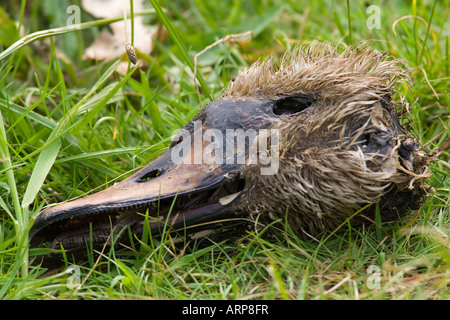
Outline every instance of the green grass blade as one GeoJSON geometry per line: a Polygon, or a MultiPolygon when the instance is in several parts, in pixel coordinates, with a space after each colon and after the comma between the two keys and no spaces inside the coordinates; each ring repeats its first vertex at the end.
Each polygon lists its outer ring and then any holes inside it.
{"type": "Polygon", "coordinates": [[[14,217],[9,209],[9,208],[1,196],[0,197],[0,208],[1,206],[4,211],[5,209],[5,211],[11,219],[13,222],[14,218],[14,217]]]}
{"type": "MultiPolygon", "coordinates": [[[[13,275],[15,276],[19,269],[21,270],[21,276],[26,277],[28,273],[28,237],[27,228],[28,222],[27,211],[22,210],[20,206],[16,183],[13,171],[11,167],[11,163],[6,134],[2,113],[0,111],[0,161],[6,170],[6,175],[11,195],[15,210],[15,215],[14,224],[16,236],[15,242],[16,244],[18,257],[15,261],[13,275]]],[[[0,293],[0,298],[4,295],[3,289],[0,293]]],[[[12,279],[12,275],[10,279],[12,279]]]]}
{"type": "Polygon", "coordinates": [[[126,84],[129,79],[137,69],[140,65],[137,65],[132,69],[124,76],[121,81],[119,81],[103,99],[97,104],[75,125],[71,129],[72,131],[76,131],[83,127],[87,125],[87,123],[95,117],[103,108],[118,91],[121,88],[126,84]]]}
{"type": "Polygon", "coordinates": [[[376,234],[378,241],[381,242],[383,237],[382,222],[381,218],[381,214],[380,210],[379,203],[376,204],[375,212],[375,216],[374,220],[376,224],[375,226],[376,234]]]}
{"type": "MultiPolygon", "coordinates": [[[[426,34],[424,39],[423,42],[422,48],[421,48],[419,56],[417,60],[417,66],[420,66],[423,54],[427,45],[427,38],[428,40],[431,24],[435,10],[436,6],[437,0],[433,1],[433,5],[429,19],[427,26],[426,34]]],[[[418,46],[415,47],[418,48],[418,46]]]]}
{"type": "Polygon", "coordinates": [[[27,108],[21,106],[16,104],[0,98],[0,111],[2,111],[7,112],[5,111],[13,112],[20,116],[24,115],[35,122],[48,128],[49,129],[53,130],[56,126],[54,122],[47,118],[33,111],[33,107],[27,108]]]}
{"type": "MultiPolygon", "coordinates": [[[[60,136],[69,129],[74,116],[82,105],[109,77],[114,71],[118,64],[118,60],[104,73],[89,92],[63,117],[47,139],[46,146],[41,152],[38,158],[37,162],[33,171],[22,201],[22,208],[26,207],[31,204],[39,191],[59,152],[61,145],[60,136]]],[[[86,117],[81,121],[82,125],[86,122],[83,120],[88,120],[92,117],[86,117]]],[[[94,108],[103,107],[103,104],[100,104],[94,108]]]]}
{"type": "Polygon", "coordinates": [[[0,163],[3,163],[3,166],[6,170],[5,175],[6,175],[15,210],[16,218],[17,219],[16,230],[17,232],[22,227],[23,223],[22,211],[19,204],[19,199],[15,180],[13,171],[11,167],[11,163],[9,151],[9,146],[7,142],[7,138],[4,123],[3,116],[0,110],[0,163]]]}
{"type": "Polygon", "coordinates": [[[26,191],[22,200],[22,208],[26,207],[33,202],[35,197],[39,191],[58,154],[61,146],[61,139],[57,139],[52,142],[45,148],[41,152],[35,166],[29,181],[26,191]]]}
{"type": "MultiPolygon", "coordinates": [[[[55,89],[59,86],[59,82],[57,85],[40,97],[38,101],[28,108],[24,108],[19,106],[19,112],[20,116],[17,119],[8,129],[8,131],[10,131],[31,112],[44,101],[47,97],[51,95],[55,89]]],[[[47,123],[53,123],[46,118],[41,116],[35,113],[33,114],[48,120],[44,122],[47,123]]],[[[0,108],[1,106],[2,100],[1,102],[0,100],[0,108]]],[[[36,118],[33,120],[37,120],[36,118]]]]}
{"type": "MultiPolygon", "coordinates": [[[[149,0],[156,12],[156,13],[166,28],[168,32],[172,39],[175,43],[182,54],[185,61],[194,73],[194,63],[183,43],[181,39],[168,18],[156,0],[149,0]]],[[[211,100],[215,100],[214,99],[209,88],[201,74],[197,71],[197,79],[199,82],[201,87],[204,92],[211,100]]]]}
{"type": "Polygon", "coordinates": [[[351,43],[353,42],[352,37],[352,31],[351,20],[350,9],[350,5],[349,0],[347,0],[347,10],[348,26],[348,39],[349,43],[351,43]]]}

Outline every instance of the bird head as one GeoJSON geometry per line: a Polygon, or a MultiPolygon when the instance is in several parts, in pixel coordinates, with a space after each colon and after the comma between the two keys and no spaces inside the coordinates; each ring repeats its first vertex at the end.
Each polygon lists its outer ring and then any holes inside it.
{"type": "Polygon", "coordinates": [[[264,222],[286,217],[293,230],[301,236],[313,236],[323,231],[332,230],[368,205],[379,203],[382,216],[391,217],[417,207],[422,191],[423,180],[427,177],[426,158],[419,145],[406,131],[400,122],[392,97],[395,83],[400,79],[407,79],[403,64],[383,53],[364,46],[348,47],[342,52],[326,43],[297,47],[284,55],[277,64],[273,58],[258,61],[237,76],[219,98],[204,108],[178,132],[167,152],[127,179],[97,193],[45,209],[37,216],[30,235],[32,244],[46,243],[49,247],[76,250],[90,242],[101,245],[128,230],[139,235],[147,226],[154,236],[168,229],[180,232],[193,239],[207,235],[232,221],[234,228],[239,228],[241,222],[256,220],[264,222]]]}

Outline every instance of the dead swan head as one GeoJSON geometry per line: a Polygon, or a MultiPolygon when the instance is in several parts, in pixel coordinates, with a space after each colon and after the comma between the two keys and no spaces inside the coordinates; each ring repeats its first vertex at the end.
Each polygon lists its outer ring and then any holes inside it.
{"type": "Polygon", "coordinates": [[[396,81],[405,76],[401,63],[381,53],[364,46],[348,48],[340,54],[335,48],[324,43],[307,47],[299,47],[284,56],[278,68],[271,59],[257,62],[239,74],[220,97],[205,108],[179,132],[166,153],[127,179],[107,189],[83,198],[45,209],[37,217],[30,234],[32,246],[44,243],[53,248],[63,247],[68,250],[83,249],[88,241],[101,246],[128,226],[133,233],[140,234],[147,223],[153,235],[157,235],[166,227],[194,237],[207,234],[204,229],[213,229],[224,221],[242,217],[268,221],[274,218],[286,219],[294,231],[301,236],[314,236],[325,230],[333,230],[367,204],[379,204],[382,217],[390,219],[410,209],[417,209],[422,193],[423,182],[427,175],[426,159],[417,142],[406,133],[391,100],[391,95],[396,81]]]}

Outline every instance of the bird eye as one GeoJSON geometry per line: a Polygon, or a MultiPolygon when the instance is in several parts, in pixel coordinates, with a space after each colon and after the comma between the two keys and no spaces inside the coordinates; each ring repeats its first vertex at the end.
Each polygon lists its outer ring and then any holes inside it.
{"type": "Polygon", "coordinates": [[[273,111],[275,115],[294,114],[300,112],[310,107],[314,103],[310,98],[302,96],[289,96],[287,97],[283,97],[275,101],[273,111]]]}

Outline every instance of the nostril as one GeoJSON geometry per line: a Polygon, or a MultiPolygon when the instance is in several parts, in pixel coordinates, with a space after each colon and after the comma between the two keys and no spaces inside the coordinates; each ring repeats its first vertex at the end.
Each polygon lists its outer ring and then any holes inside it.
{"type": "Polygon", "coordinates": [[[157,169],[155,169],[145,174],[137,180],[139,181],[137,182],[146,182],[152,180],[154,178],[155,178],[160,175],[160,171],[157,169]]]}

